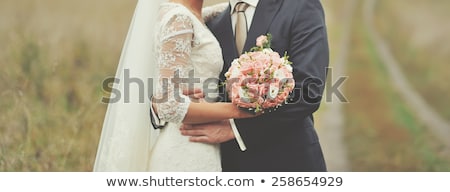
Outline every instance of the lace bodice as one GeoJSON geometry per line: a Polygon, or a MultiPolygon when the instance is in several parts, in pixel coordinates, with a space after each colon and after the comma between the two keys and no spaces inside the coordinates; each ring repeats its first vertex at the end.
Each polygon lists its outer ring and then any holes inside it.
{"type": "MultiPolygon", "coordinates": [[[[184,118],[187,112],[191,100],[186,96],[182,95],[182,90],[188,88],[188,80],[193,83],[196,88],[203,88],[205,80],[208,79],[209,90],[217,89],[217,81],[210,81],[209,79],[213,78],[218,79],[223,63],[220,46],[213,35],[202,22],[198,19],[186,8],[180,4],[172,3],[163,3],[161,6],[159,23],[156,28],[160,30],[157,34],[156,49],[156,55],[159,68],[159,85],[157,88],[155,96],[158,102],[154,102],[158,111],[158,115],[161,120],[176,123],[180,123],[184,118]]],[[[214,95],[208,95],[210,98],[214,95]]]]}
{"type": "Polygon", "coordinates": [[[182,90],[187,88],[187,80],[193,81],[195,88],[204,88],[204,83],[208,82],[208,93],[213,92],[216,96],[209,94],[205,97],[216,98],[218,92],[217,83],[223,64],[221,48],[218,42],[208,28],[186,8],[180,4],[170,3],[163,3],[160,9],[160,22],[157,27],[156,56],[159,69],[159,85],[157,88],[155,98],[165,98],[160,102],[155,102],[159,118],[164,121],[169,122],[161,131],[150,155],[149,168],[150,171],[221,171],[220,150],[219,145],[215,145],[189,142],[189,137],[181,135],[179,129],[188,109],[190,102],[189,98],[181,94],[182,90]]]}

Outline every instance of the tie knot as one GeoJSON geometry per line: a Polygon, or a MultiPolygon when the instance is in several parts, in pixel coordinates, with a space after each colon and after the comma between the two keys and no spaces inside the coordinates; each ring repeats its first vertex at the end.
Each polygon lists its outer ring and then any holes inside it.
{"type": "Polygon", "coordinates": [[[244,2],[238,2],[235,7],[235,12],[245,12],[245,11],[249,6],[250,5],[244,2]]]}

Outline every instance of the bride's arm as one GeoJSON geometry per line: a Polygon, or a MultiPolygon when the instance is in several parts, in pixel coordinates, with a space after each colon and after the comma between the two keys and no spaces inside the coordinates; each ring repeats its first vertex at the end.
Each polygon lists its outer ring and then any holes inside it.
{"type": "Polygon", "coordinates": [[[194,32],[191,18],[182,14],[176,14],[171,18],[167,24],[163,26],[158,38],[161,46],[157,48],[157,52],[159,71],[159,82],[153,102],[154,109],[160,119],[167,122],[200,123],[212,122],[227,119],[232,119],[252,117],[250,114],[238,109],[238,107],[230,103],[203,103],[191,102],[189,97],[182,94],[183,83],[177,81],[176,76],[181,77],[187,77],[189,73],[193,69],[190,63],[190,57],[193,44],[194,46],[193,38],[194,32]]]}
{"type": "Polygon", "coordinates": [[[254,115],[252,115],[239,109],[234,105],[230,103],[224,103],[221,102],[217,103],[191,103],[189,107],[185,117],[182,123],[191,124],[198,124],[203,123],[214,122],[227,119],[236,119],[254,117],[254,115]]]}

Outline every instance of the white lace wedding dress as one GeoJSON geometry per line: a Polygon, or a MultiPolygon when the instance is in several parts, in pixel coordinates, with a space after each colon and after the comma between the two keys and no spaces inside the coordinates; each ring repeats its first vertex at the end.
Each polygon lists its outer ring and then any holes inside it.
{"type": "MultiPolygon", "coordinates": [[[[219,146],[215,145],[189,142],[189,138],[181,135],[179,128],[187,112],[190,101],[188,97],[181,95],[181,90],[188,84],[182,84],[177,88],[172,81],[175,72],[186,78],[193,72],[200,81],[195,83],[195,87],[202,88],[204,84],[205,80],[212,78],[217,79],[221,71],[223,64],[221,49],[218,42],[206,26],[191,12],[187,8],[180,4],[172,3],[163,3],[160,8],[160,19],[159,19],[156,44],[156,50],[158,65],[160,68],[160,79],[158,89],[155,98],[169,97],[166,102],[154,102],[157,106],[159,119],[170,123],[162,129],[150,155],[149,167],[149,171],[167,172],[172,171],[181,172],[188,171],[201,172],[214,171],[218,172],[221,171],[221,167],[219,146]]],[[[212,83],[208,80],[208,85],[217,90],[217,80],[216,80],[212,83]]],[[[214,96],[209,93],[208,98],[214,96]]]]}

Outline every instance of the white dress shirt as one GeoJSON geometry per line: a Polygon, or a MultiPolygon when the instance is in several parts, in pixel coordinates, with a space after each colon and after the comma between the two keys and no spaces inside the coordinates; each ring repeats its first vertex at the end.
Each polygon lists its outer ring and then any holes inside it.
{"type": "MultiPolygon", "coordinates": [[[[242,2],[249,4],[249,7],[246,9],[245,14],[247,22],[247,30],[249,30],[255,13],[257,4],[258,4],[259,0],[230,0],[230,4],[231,8],[230,13],[231,14],[232,28],[235,35],[235,27],[237,18],[237,14],[235,13],[234,12],[234,7],[235,7],[237,3],[242,2]]],[[[241,150],[241,151],[245,151],[247,149],[245,144],[241,137],[234,121],[234,119],[230,119],[230,124],[234,133],[236,140],[238,143],[241,150]]]]}
{"type": "Polygon", "coordinates": [[[230,0],[231,10],[230,10],[232,25],[233,33],[235,30],[235,26],[237,18],[237,14],[234,14],[234,9],[235,5],[239,2],[244,2],[250,5],[249,6],[246,10],[245,13],[247,21],[247,30],[249,30],[255,13],[257,4],[258,4],[259,0],[230,0]]]}

